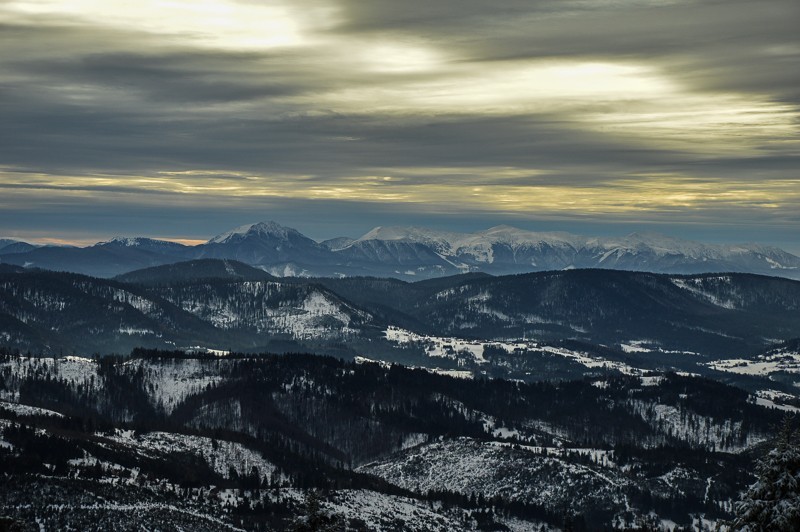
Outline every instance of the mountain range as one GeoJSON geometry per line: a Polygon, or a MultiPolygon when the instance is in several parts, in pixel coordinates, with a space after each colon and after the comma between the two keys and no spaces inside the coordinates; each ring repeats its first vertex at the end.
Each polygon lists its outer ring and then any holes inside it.
{"type": "Polygon", "coordinates": [[[620,238],[593,238],[563,233],[531,232],[508,226],[500,226],[474,233],[457,233],[410,227],[377,227],[357,239],[342,237],[318,242],[292,229],[270,221],[242,226],[219,235],[202,244],[191,246],[147,238],[117,238],[86,247],[38,246],[13,240],[0,240],[0,263],[85,274],[100,277],[112,277],[139,269],[197,259],[232,259],[258,268],[276,276],[332,277],[361,276],[393,277],[403,279],[424,279],[470,272],[481,272],[498,275],[555,270],[594,268],[686,274],[714,272],[745,272],[800,279],[800,258],[778,248],[753,244],[731,245],[712,245],[648,233],[636,233],[620,238]]]}

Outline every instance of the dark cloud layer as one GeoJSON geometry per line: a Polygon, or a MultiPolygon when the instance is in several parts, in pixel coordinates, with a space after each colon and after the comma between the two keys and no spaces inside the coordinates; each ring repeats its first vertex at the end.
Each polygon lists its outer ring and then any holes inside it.
{"type": "MultiPolygon", "coordinates": [[[[211,36],[176,19],[174,31],[147,25],[147,13],[132,12],[129,24],[105,22],[57,6],[39,14],[23,10],[14,2],[0,2],[0,146],[1,233],[42,233],[46,223],[77,235],[97,230],[97,216],[108,216],[117,233],[127,227],[170,237],[208,235],[240,222],[271,218],[292,223],[300,207],[342,221],[342,231],[386,222],[383,217],[448,225],[507,222],[615,227],[654,224],[686,233],[677,222],[691,222],[696,230],[737,238],[749,224],[758,235],[766,227],[790,246],[800,210],[800,146],[798,134],[800,70],[799,5],[796,1],[579,2],[387,1],[311,0],[286,6],[293,13],[324,13],[316,17],[299,16],[297,43],[257,47],[237,39],[252,29],[222,26],[211,36]],[[143,217],[158,220],[159,231],[149,231],[143,217]],[[577,199],[570,208],[569,189],[577,199]]],[[[230,9],[260,9],[260,2],[230,3],[230,9]]]]}

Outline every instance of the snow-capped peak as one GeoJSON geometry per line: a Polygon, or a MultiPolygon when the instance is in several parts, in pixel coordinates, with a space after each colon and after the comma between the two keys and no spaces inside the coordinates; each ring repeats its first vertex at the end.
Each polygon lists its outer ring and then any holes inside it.
{"type": "Polygon", "coordinates": [[[567,244],[578,247],[585,238],[567,233],[559,232],[537,232],[520,229],[509,225],[499,225],[471,235],[470,241],[481,240],[487,243],[503,243],[511,245],[547,243],[552,245],[555,244],[567,244]]]}
{"type": "Polygon", "coordinates": [[[437,244],[454,250],[479,246],[490,246],[496,243],[502,243],[512,245],[541,243],[541,242],[576,245],[576,240],[581,238],[565,233],[543,233],[533,232],[506,225],[500,225],[475,233],[464,233],[440,231],[416,227],[376,227],[356,241],[379,240],[388,241],[399,240],[427,244],[437,244]]]}
{"type": "Polygon", "coordinates": [[[395,240],[399,240],[423,243],[450,243],[458,240],[466,235],[460,233],[440,231],[412,226],[408,227],[397,226],[389,227],[378,226],[373,229],[358,239],[357,241],[378,240],[390,241],[395,240]]]}
{"type": "Polygon", "coordinates": [[[166,245],[180,245],[173,242],[142,237],[115,237],[107,241],[99,242],[97,246],[114,245],[124,247],[159,246],[166,245]]]}
{"type": "Polygon", "coordinates": [[[225,243],[234,240],[240,240],[246,237],[255,236],[269,236],[281,239],[287,239],[289,235],[297,233],[296,230],[283,226],[273,221],[262,222],[244,225],[216,236],[207,243],[225,243]]]}

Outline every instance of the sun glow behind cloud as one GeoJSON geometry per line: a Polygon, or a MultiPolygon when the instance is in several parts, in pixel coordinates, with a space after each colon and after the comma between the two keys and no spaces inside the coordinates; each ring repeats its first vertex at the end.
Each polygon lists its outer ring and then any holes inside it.
{"type": "Polygon", "coordinates": [[[705,93],[693,92],[653,67],[628,63],[559,61],[542,61],[515,61],[504,64],[493,64],[481,70],[458,63],[441,63],[434,75],[420,79],[399,80],[380,87],[350,87],[338,92],[314,96],[316,100],[342,112],[378,111],[401,114],[442,113],[495,114],[499,115],[560,113],[577,127],[608,133],[627,135],[637,144],[650,144],[655,148],[684,149],[694,152],[754,154],[754,144],[778,137],[791,138],[800,132],[796,110],[791,105],[755,99],[749,95],[705,93]]]}
{"type": "Polygon", "coordinates": [[[77,198],[90,194],[101,201],[122,203],[142,201],[141,194],[150,195],[156,201],[170,202],[187,200],[203,202],[212,198],[251,201],[258,198],[336,200],[352,202],[429,204],[439,209],[467,209],[473,211],[555,214],[577,212],[587,215],[607,214],[633,216],[649,212],[668,213],[706,209],[733,210],[773,209],[791,211],[800,208],[800,180],[763,180],[757,189],[746,183],[718,179],[694,178],[672,174],[626,176],[585,186],[561,185],[551,176],[538,182],[529,182],[523,177],[536,177],[539,171],[520,168],[437,168],[394,169],[397,175],[358,176],[320,181],[303,175],[258,175],[202,170],[165,172],[158,176],[60,176],[56,184],[51,175],[27,175],[23,181],[6,172],[0,174],[3,190],[2,209],[26,209],[25,200],[31,191],[42,190],[62,199],[77,198]],[[416,183],[412,176],[422,174],[439,175],[442,179],[423,184],[416,183]],[[469,178],[463,179],[464,172],[469,172],[469,178]]]}
{"type": "Polygon", "coordinates": [[[123,2],[90,0],[21,0],[4,3],[4,9],[13,13],[63,18],[62,23],[77,22],[111,27],[127,30],[132,28],[149,33],[162,35],[175,43],[193,44],[216,48],[235,49],[267,49],[275,47],[297,46],[304,44],[303,25],[315,20],[320,20],[319,13],[291,8],[291,4],[278,4],[244,3],[228,0],[144,0],[123,2]]]}

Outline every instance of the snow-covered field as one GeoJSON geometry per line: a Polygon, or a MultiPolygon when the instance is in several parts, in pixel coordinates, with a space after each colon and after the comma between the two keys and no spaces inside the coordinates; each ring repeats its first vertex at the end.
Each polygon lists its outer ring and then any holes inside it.
{"type": "Polygon", "coordinates": [[[465,360],[478,364],[487,364],[484,354],[485,348],[501,349],[510,354],[521,351],[537,351],[559,356],[576,362],[588,368],[598,368],[615,370],[625,374],[640,375],[645,371],[620,362],[592,357],[584,353],[560,347],[544,345],[534,341],[502,342],[496,341],[468,340],[455,337],[441,337],[426,335],[421,335],[390,325],[383,334],[388,341],[402,345],[420,345],[427,356],[433,358],[448,358],[454,360],[465,360]]]}
{"type": "Polygon", "coordinates": [[[800,408],[789,404],[782,404],[787,400],[792,400],[797,398],[793,395],[775,390],[758,390],[754,396],[756,404],[769,408],[775,408],[789,412],[800,412],[800,408]]]}
{"type": "Polygon", "coordinates": [[[760,355],[754,359],[745,359],[739,358],[720,360],[707,363],[709,367],[716,370],[740,374],[766,376],[776,372],[783,372],[800,374],[800,353],[789,351],[780,351],[762,355],[760,355]]]}
{"type": "Polygon", "coordinates": [[[488,342],[465,340],[453,337],[441,337],[421,335],[400,328],[389,326],[385,332],[385,336],[388,341],[400,344],[421,344],[424,348],[428,357],[436,357],[457,359],[459,355],[466,356],[478,363],[487,363],[483,356],[484,347],[488,342]]]}

